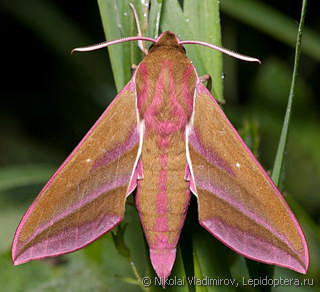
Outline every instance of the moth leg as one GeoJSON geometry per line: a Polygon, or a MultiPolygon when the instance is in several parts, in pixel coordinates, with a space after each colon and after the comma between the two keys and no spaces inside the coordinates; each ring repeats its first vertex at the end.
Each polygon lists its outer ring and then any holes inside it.
{"type": "Polygon", "coordinates": [[[132,76],[135,72],[138,66],[136,64],[132,64],[131,67],[131,74],[132,76]]]}
{"type": "Polygon", "coordinates": [[[205,84],[207,81],[206,87],[210,92],[212,88],[212,78],[210,74],[205,74],[199,77],[199,78],[201,82],[201,83],[205,84]]]}
{"type": "MultiPolygon", "coordinates": [[[[212,78],[210,74],[205,74],[199,77],[199,78],[202,84],[205,84],[207,81],[206,87],[210,92],[212,88],[212,78]]],[[[222,105],[225,104],[225,100],[224,99],[221,101],[217,101],[218,103],[222,105]]]]}

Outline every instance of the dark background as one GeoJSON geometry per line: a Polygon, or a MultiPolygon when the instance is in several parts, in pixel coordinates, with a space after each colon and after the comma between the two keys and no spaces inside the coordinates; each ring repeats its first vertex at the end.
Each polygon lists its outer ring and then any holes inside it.
{"type": "MultiPolygon", "coordinates": [[[[0,158],[1,175],[7,179],[12,176],[13,182],[10,187],[0,187],[0,198],[2,214],[0,218],[1,237],[5,238],[0,246],[0,250],[7,251],[11,240],[11,227],[16,225],[23,209],[32,201],[44,182],[21,184],[21,177],[14,174],[17,169],[29,166],[45,166],[52,172],[72,150],[116,94],[112,73],[107,52],[103,50],[87,54],[69,54],[74,47],[97,43],[105,39],[100,19],[98,6],[95,1],[5,0],[0,2],[1,52],[0,158]],[[10,213],[14,208],[18,213],[10,213]]],[[[294,59],[294,48],[253,26],[245,24],[222,9],[221,15],[222,37],[224,46],[242,53],[262,59],[260,66],[242,62],[235,62],[230,58],[225,58],[225,84],[224,97],[227,102],[224,109],[237,128],[241,129],[245,120],[258,126],[259,140],[259,159],[268,171],[272,168],[287,102],[294,59]]],[[[319,59],[302,52],[288,144],[287,160],[285,168],[284,191],[293,197],[301,205],[319,229],[320,197],[320,119],[319,112],[320,72],[319,59]]],[[[298,25],[302,1],[284,0],[269,0],[263,2],[288,17],[298,25]]],[[[320,19],[316,1],[309,1],[305,24],[306,28],[313,30],[320,41],[320,19]]]]}

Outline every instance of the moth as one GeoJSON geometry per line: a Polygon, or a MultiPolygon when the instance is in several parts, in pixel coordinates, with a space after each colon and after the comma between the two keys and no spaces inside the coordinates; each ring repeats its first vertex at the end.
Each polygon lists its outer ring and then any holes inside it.
{"type": "MultiPolygon", "coordinates": [[[[17,229],[12,246],[12,258],[15,265],[38,259],[69,253],[84,247],[116,226],[124,217],[126,198],[135,191],[135,201],[149,249],[151,262],[158,276],[164,281],[169,276],[175,261],[177,244],[189,204],[191,193],[197,197],[199,222],[210,233],[239,254],[251,259],[292,269],[301,273],[306,273],[309,261],[307,244],[300,226],[279,191],[242,140],[206,87],[202,84],[194,66],[187,56],[183,45],[189,43],[203,44],[217,49],[214,45],[197,42],[180,41],[174,33],[166,31],[156,40],[138,36],[118,40],[94,47],[97,48],[125,41],[146,40],[153,42],[147,54],[137,67],[129,83],[125,86],[82,140],[47,183],[23,217],[17,229]]],[[[221,48],[217,48],[224,52],[237,57],[240,55],[221,48]]],[[[240,57],[252,61],[257,60],[247,57],[240,57]]]]}

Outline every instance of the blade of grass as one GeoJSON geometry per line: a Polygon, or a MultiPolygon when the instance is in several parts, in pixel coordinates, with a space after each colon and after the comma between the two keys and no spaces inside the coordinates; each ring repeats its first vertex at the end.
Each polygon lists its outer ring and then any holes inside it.
{"type": "Polygon", "coordinates": [[[149,18],[148,29],[148,36],[153,38],[157,38],[159,34],[160,24],[160,19],[162,7],[162,0],[151,0],[151,5],[149,18]],[[149,20],[153,20],[152,22],[149,20]]]}
{"type": "Polygon", "coordinates": [[[285,157],[286,148],[288,135],[288,131],[290,122],[291,112],[293,104],[293,99],[294,95],[299,62],[300,58],[301,50],[301,46],[302,32],[304,24],[305,17],[306,11],[307,0],[303,0],[300,20],[298,30],[295,52],[294,65],[293,69],[291,85],[289,94],[287,107],[285,116],[282,130],[274,164],[271,178],[278,187],[280,187],[281,177],[282,179],[283,168],[285,157]]]}
{"type": "MultiPolygon", "coordinates": [[[[237,290],[236,285],[227,284],[230,279],[234,279],[231,273],[231,266],[234,259],[235,253],[230,252],[229,248],[221,243],[216,239],[212,237],[209,233],[202,229],[201,229],[193,234],[192,242],[194,265],[194,276],[200,280],[209,281],[206,286],[207,291],[218,292],[222,291],[227,292],[233,292],[237,290]],[[219,283],[220,280],[223,281],[219,283]]],[[[196,285],[196,289],[201,288],[196,285]]]]}
{"type": "MultiPolygon", "coordinates": [[[[221,46],[221,34],[219,5],[220,1],[204,1],[184,0],[184,10],[183,12],[186,18],[189,19],[189,25],[193,33],[194,39],[203,41],[220,46],[221,46]]],[[[206,71],[203,74],[209,73],[214,81],[212,93],[217,100],[222,101],[223,92],[222,71],[222,54],[220,52],[199,47],[197,48],[200,53],[206,71]]]]}
{"type": "MultiPolygon", "coordinates": [[[[106,38],[108,41],[122,38],[131,35],[131,29],[133,22],[132,14],[127,0],[113,1],[115,0],[109,1],[98,0],[98,4],[103,27],[106,38]]],[[[108,47],[109,54],[115,83],[118,93],[129,80],[131,76],[130,68],[133,62],[132,55],[130,51],[134,44],[128,43],[124,43],[117,45],[108,47]]]]}
{"type": "MultiPolygon", "coordinates": [[[[144,28],[144,15],[146,12],[146,6],[144,1],[124,0],[110,0],[106,1],[102,0],[97,0],[103,27],[105,32],[106,40],[113,40],[125,37],[137,35],[136,23],[131,9],[128,3],[133,3],[136,10],[144,33],[148,33],[144,36],[154,37],[153,33],[157,32],[159,25],[159,19],[162,5],[159,0],[151,2],[152,8],[149,14],[150,29],[146,30],[144,28]]],[[[118,93],[130,79],[132,75],[131,70],[131,65],[140,63],[143,56],[142,52],[139,49],[136,42],[129,42],[109,47],[108,48],[114,79],[118,93]]]]}
{"type": "MultiPolygon", "coordinates": [[[[204,278],[201,269],[197,254],[195,248],[193,252],[194,270],[194,275],[196,279],[202,279],[204,278]]],[[[198,292],[206,292],[208,291],[206,286],[196,285],[195,287],[195,291],[198,292]]]]}
{"type": "MultiPolygon", "coordinates": [[[[178,2],[172,0],[163,2],[163,9],[160,24],[162,31],[169,30],[174,31],[181,40],[199,40],[215,44],[221,47],[220,17],[219,10],[219,5],[220,1],[205,0],[199,1],[188,0],[184,1],[184,11],[181,7],[178,2]]],[[[193,61],[199,75],[210,74],[213,79],[213,87],[212,92],[215,98],[220,101],[223,101],[222,68],[222,57],[220,53],[209,49],[196,46],[189,46],[185,45],[188,57],[193,61]]]]}
{"type": "Polygon", "coordinates": [[[170,275],[169,279],[171,278],[175,279],[180,280],[184,279],[184,282],[182,286],[182,283],[177,282],[177,285],[174,285],[170,286],[168,290],[170,291],[189,292],[188,282],[186,279],[187,279],[182,256],[181,252],[180,245],[178,245],[177,248],[176,260],[173,268],[171,276],[170,275]]]}

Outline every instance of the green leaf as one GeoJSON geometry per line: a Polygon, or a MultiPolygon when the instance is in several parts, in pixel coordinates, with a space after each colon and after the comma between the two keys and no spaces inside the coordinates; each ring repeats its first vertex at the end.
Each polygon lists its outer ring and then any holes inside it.
{"type": "Polygon", "coordinates": [[[103,242],[104,247],[103,251],[102,262],[96,263],[88,259],[83,250],[64,256],[66,262],[62,264],[56,264],[49,260],[34,261],[20,266],[13,266],[11,261],[9,252],[0,256],[0,264],[1,274],[0,272],[1,291],[22,291],[26,292],[37,291],[41,292],[46,291],[58,292],[73,291],[81,292],[96,291],[102,292],[109,291],[124,291],[137,292],[142,290],[137,286],[128,284],[118,279],[115,275],[126,275],[130,276],[130,268],[125,260],[118,253],[114,248],[111,236],[107,235],[98,240],[103,242]]]}
{"type": "Polygon", "coordinates": [[[54,167],[50,165],[21,165],[19,166],[12,166],[4,167],[0,169],[0,191],[7,190],[11,188],[31,185],[45,182],[50,176],[53,172],[54,167]]]}
{"type": "Polygon", "coordinates": [[[117,250],[122,256],[130,260],[131,254],[130,256],[130,251],[124,240],[124,235],[127,225],[127,223],[123,223],[125,224],[120,224],[117,226],[115,232],[113,229],[112,233],[112,237],[117,250]]]}
{"type": "Polygon", "coordinates": [[[168,290],[169,291],[182,291],[189,292],[188,283],[186,280],[186,275],[182,256],[180,247],[178,244],[176,258],[172,272],[170,276],[169,275],[169,279],[175,279],[174,284],[175,285],[170,286],[168,290]],[[178,281],[181,280],[180,282],[178,281]]]}
{"type": "MultiPolygon", "coordinates": [[[[184,11],[180,6],[178,1],[165,1],[163,5],[163,10],[160,24],[162,31],[170,30],[176,33],[180,40],[199,40],[221,46],[220,18],[219,15],[219,1],[204,0],[200,1],[186,0],[184,3],[184,11]]],[[[188,46],[186,45],[187,56],[192,60],[195,67],[199,75],[209,74],[213,79],[213,85],[212,89],[214,97],[219,101],[223,101],[222,69],[222,57],[221,53],[208,48],[193,45],[188,46]]]]}
{"type": "Polygon", "coordinates": [[[140,284],[138,280],[130,277],[126,277],[117,275],[116,277],[122,281],[127,283],[130,284],[137,285],[139,286],[140,284]]]}
{"type": "MultiPolygon", "coordinates": [[[[98,0],[99,10],[105,34],[108,41],[136,35],[137,33],[134,17],[129,4],[131,2],[133,3],[139,16],[143,15],[144,7],[141,3],[141,1],[129,1],[127,0],[111,1],[98,0]]],[[[131,78],[131,64],[137,64],[141,59],[142,54],[139,50],[136,42],[128,42],[108,47],[109,54],[116,86],[118,93],[131,78]]]]}
{"type": "Polygon", "coordinates": [[[201,229],[193,234],[193,255],[196,256],[196,262],[194,263],[195,275],[198,279],[211,281],[206,286],[207,291],[211,292],[231,292],[236,291],[237,280],[230,273],[231,266],[235,258],[236,254],[231,251],[228,247],[224,245],[204,230],[201,229]],[[235,284],[231,284],[233,280],[235,284]]]}
{"type": "MultiPolygon", "coordinates": [[[[201,269],[197,254],[196,255],[196,250],[193,251],[194,270],[194,277],[197,279],[202,279],[204,278],[201,269]]],[[[206,292],[208,291],[206,287],[207,286],[197,285],[195,287],[195,291],[198,292],[206,292]]]]}
{"type": "Polygon", "coordinates": [[[148,27],[148,31],[147,36],[154,38],[157,38],[159,35],[160,23],[160,19],[162,7],[162,0],[151,0],[151,5],[149,19],[148,27]]]}
{"type": "MultiPolygon", "coordinates": [[[[184,3],[184,17],[189,20],[188,24],[192,31],[193,35],[193,39],[206,42],[220,46],[221,46],[221,34],[219,5],[220,1],[202,1],[186,0],[184,3]]],[[[204,68],[197,68],[199,74],[210,74],[214,82],[212,92],[215,98],[219,101],[223,100],[222,66],[222,53],[208,48],[196,47],[196,48],[204,66],[204,68]]]]}

